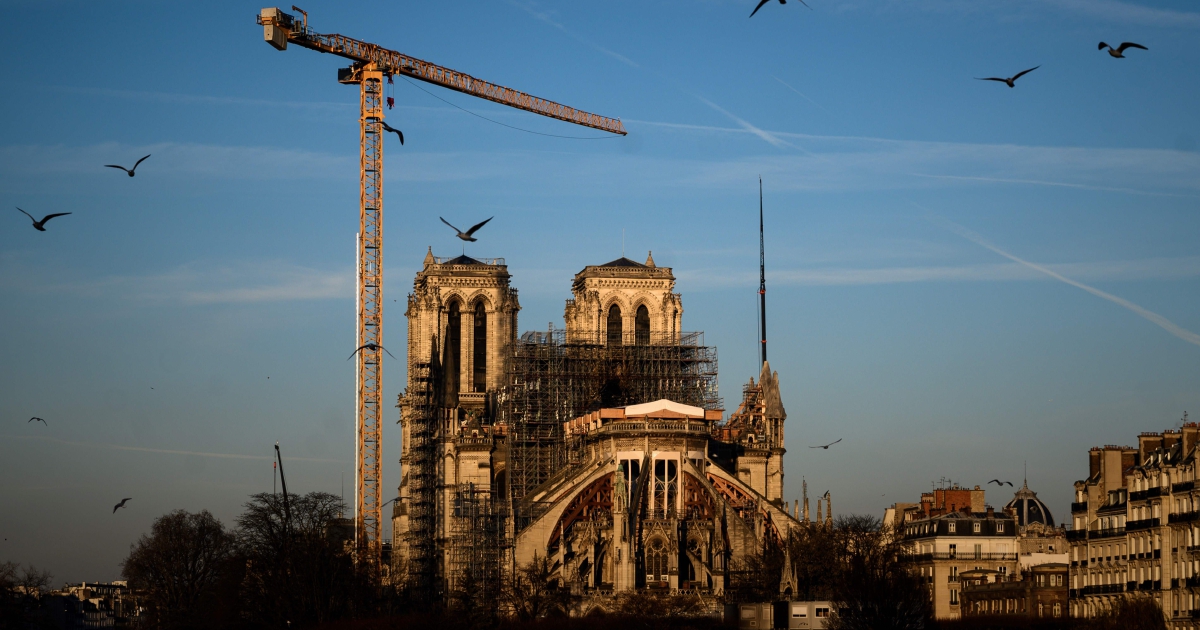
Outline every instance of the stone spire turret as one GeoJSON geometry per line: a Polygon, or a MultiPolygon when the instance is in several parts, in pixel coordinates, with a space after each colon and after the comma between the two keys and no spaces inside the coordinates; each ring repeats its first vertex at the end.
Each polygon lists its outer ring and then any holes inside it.
{"type": "Polygon", "coordinates": [[[807,485],[806,480],[802,480],[803,513],[803,522],[807,523],[810,519],[809,502],[807,494],[807,485]]]}

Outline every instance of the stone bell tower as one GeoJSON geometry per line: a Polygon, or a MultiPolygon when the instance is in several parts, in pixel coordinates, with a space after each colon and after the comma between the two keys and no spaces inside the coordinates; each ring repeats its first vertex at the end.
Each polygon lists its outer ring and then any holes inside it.
{"type": "Polygon", "coordinates": [[[576,275],[572,286],[573,298],[568,300],[564,315],[567,343],[584,343],[602,345],[653,345],[678,343],[683,309],[680,295],[673,292],[675,280],[671,268],[657,268],[649,253],[645,265],[623,257],[602,265],[589,265],[576,275]]]}
{"type": "Polygon", "coordinates": [[[410,362],[416,358],[427,358],[436,351],[443,372],[446,407],[469,406],[487,392],[496,390],[502,385],[504,377],[504,361],[509,345],[515,341],[519,306],[516,289],[509,287],[510,276],[503,259],[474,259],[464,255],[453,258],[436,258],[430,251],[425,258],[423,269],[417,273],[406,313],[408,324],[408,355],[410,362]]]}

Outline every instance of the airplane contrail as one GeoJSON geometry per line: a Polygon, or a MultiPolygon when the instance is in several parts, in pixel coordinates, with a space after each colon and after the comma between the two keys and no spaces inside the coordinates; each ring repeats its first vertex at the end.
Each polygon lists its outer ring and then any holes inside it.
{"type": "Polygon", "coordinates": [[[1003,250],[987,241],[980,235],[962,226],[932,214],[934,221],[941,224],[947,229],[991,251],[1008,259],[1121,306],[1157,325],[1173,335],[1189,343],[1200,346],[1200,335],[1181,327],[1162,316],[1127,300],[1066,277],[1045,267],[1018,257],[1003,250]]]}
{"type": "MultiPolygon", "coordinates": [[[[17,439],[32,439],[56,442],[67,445],[118,450],[195,456],[228,459],[263,460],[274,460],[274,456],[256,456],[252,455],[200,452],[119,445],[102,443],[94,443],[73,441],[47,436],[31,436],[12,435],[1,437],[17,439]]],[[[288,457],[292,461],[302,461],[326,463],[347,463],[340,460],[330,459],[295,457],[288,457]]]]}

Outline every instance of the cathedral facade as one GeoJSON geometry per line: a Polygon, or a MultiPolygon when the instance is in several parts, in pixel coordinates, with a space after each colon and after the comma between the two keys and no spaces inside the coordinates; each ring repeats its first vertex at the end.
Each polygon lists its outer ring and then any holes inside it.
{"type": "Polygon", "coordinates": [[[682,332],[682,304],[671,269],[621,258],[606,264],[586,266],[574,279],[564,313],[565,329],[517,334],[518,299],[503,259],[438,258],[428,253],[407,304],[409,381],[399,401],[403,437],[399,494],[393,509],[393,574],[398,582],[445,598],[465,588],[495,583],[536,559],[548,560],[559,582],[580,594],[618,593],[635,589],[685,589],[720,594],[744,560],[801,523],[799,509],[790,513],[783,501],[784,412],[777,375],[767,365],[743,387],[741,404],[727,418],[716,391],[716,350],[703,345],[703,334],[682,332]]]}

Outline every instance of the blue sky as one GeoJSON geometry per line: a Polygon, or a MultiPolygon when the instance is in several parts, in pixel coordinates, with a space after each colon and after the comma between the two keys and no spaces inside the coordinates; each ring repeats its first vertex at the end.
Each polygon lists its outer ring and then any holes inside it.
{"type": "MultiPolygon", "coordinates": [[[[752,1],[513,2],[305,4],[313,29],[364,39],[510,87],[624,121],[629,137],[571,140],[521,133],[466,114],[399,80],[387,122],[404,130],[408,146],[386,145],[385,345],[404,348],[403,300],[428,245],[440,256],[464,251],[437,216],[463,226],[496,215],[466,253],[506,258],[522,300],[522,330],[559,326],[573,273],[625,252],[675,269],[688,328],[719,348],[722,392],[730,408],[756,367],[757,177],[765,179],[771,355],[789,412],[786,496],[797,498],[803,476],[817,493],[832,490],[836,512],[878,513],[946,478],[972,485],[1023,473],[1061,520],[1092,445],[1133,442],[1137,432],[1176,427],[1185,409],[1200,413],[1200,250],[1199,12],[1193,3],[1102,0],[846,1],[770,4],[751,20],[752,1]],[[1118,61],[1095,49],[1100,40],[1148,45],[1118,61]],[[1041,64],[1012,88],[972,77],[1005,76],[1041,64]],[[806,448],[841,438],[834,450],[806,448]]],[[[170,509],[210,510],[230,524],[249,493],[270,490],[272,444],[282,443],[292,490],[353,488],[353,251],[357,219],[357,93],[336,81],[337,58],[297,48],[278,53],[262,41],[255,3],[82,3],[0,1],[0,21],[9,25],[0,60],[0,407],[0,560],[34,562],[62,580],[113,580],[130,544],[170,509]],[[74,212],[36,233],[14,205],[33,213],[74,212]],[[132,162],[152,152],[133,180],[101,165],[132,162]],[[111,506],[128,495],[130,507],[113,516],[111,506]]],[[[603,134],[423,85],[441,98],[502,123],[548,134],[599,137],[603,134]]],[[[399,484],[399,434],[394,411],[385,427],[385,489],[399,484]]],[[[405,379],[400,361],[385,365],[385,400],[394,400],[405,379]]]]}

